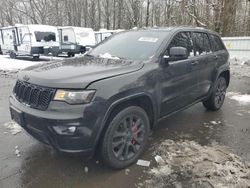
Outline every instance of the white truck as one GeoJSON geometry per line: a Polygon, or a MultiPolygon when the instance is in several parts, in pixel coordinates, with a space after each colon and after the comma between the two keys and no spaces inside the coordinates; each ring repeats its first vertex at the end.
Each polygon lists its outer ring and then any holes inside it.
{"type": "Polygon", "coordinates": [[[44,50],[45,48],[50,50],[50,52],[55,54],[58,52],[59,48],[59,34],[57,28],[57,27],[45,25],[25,25],[17,24],[17,25],[9,27],[1,28],[1,33],[2,43],[1,47],[4,54],[9,54],[11,58],[15,58],[17,56],[31,56],[34,58],[39,58],[40,54],[44,54],[44,50]]]}
{"type": "Polygon", "coordinates": [[[93,47],[95,44],[95,35],[93,29],[89,28],[67,26],[63,27],[60,27],[58,28],[60,41],[59,54],[68,53],[66,54],[70,57],[73,57],[75,54],[84,53],[89,49],[87,48],[93,47]]]}

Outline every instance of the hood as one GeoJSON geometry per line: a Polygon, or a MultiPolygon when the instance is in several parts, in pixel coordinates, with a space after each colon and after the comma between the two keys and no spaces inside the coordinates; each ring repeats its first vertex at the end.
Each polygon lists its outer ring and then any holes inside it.
{"type": "Polygon", "coordinates": [[[26,81],[30,83],[42,86],[50,87],[55,88],[79,88],[85,88],[93,82],[112,77],[136,71],[142,68],[144,64],[140,62],[116,59],[108,59],[86,56],[83,57],[70,59],[57,62],[50,62],[41,64],[34,66],[29,67],[19,72],[18,79],[26,81]]]}

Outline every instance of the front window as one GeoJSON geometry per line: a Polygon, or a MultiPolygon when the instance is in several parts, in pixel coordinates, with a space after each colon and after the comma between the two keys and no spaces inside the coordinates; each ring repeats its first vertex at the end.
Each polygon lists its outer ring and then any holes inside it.
{"type": "Polygon", "coordinates": [[[39,31],[35,32],[36,41],[39,42],[43,41],[47,42],[52,41],[56,41],[56,38],[55,33],[51,32],[42,32],[39,31]]]}
{"type": "Polygon", "coordinates": [[[180,32],[182,33],[178,33],[173,39],[169,45],[167,50],[167,54],[169,54],[170,48],[175,47],[183,47],[187,49],[188,57],[194,56],[193,44],[192,41],[190,32],[180,32]]]}
{"type": "Polygon", "coordinates": [[[129,31],[131,32],[126,32],[117,34],[102,43],[92,50],[89,54],[90,55],[98,57],[109,58],[121,59],[138,60],[147,60],[153,57],[160,46],[169,33],[165,31],[164,32],[160,31],[129,31]]]}

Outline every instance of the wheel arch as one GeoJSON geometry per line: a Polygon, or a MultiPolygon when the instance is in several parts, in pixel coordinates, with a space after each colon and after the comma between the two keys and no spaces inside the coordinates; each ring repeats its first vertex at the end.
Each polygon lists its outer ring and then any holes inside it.
{"type": "Polygon", "coordinates": [[[151,97],[149,95],[145,94],[138,94],[136,95],[135,95],[120,99],[111,104],[106,113],[103,119],[102,125],[99,133],[97,137],[97,139],[95,143],[95,152],[99,145],[101,144],[100,143],[110,122],[115,115],[121,110],[129,106],[138,106],[145,110],[146,114],[147,113],[150,123],[150,127],[151,129],[154,128],[157,122],[157,112],[155,103],[151,97]]]}
{"type": "Polygon", "coordinates": [[[227,88],[229,86],[230,80],[230,71],[228,70],[223,70],[225,71],[221,71],[218,76],[218,78],[222,76],[223,77],[226,79],[227,83],[227,88]]]}

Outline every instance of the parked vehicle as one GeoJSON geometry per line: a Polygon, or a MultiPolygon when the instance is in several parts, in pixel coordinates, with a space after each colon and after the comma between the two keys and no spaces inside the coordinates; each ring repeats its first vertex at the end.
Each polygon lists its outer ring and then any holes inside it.
{"type": "Polygon", "coordinates": [[[89,28],[75,27],[68,26],[66,27],[59,27],[60,43],[60,48],[58,53],[67,53],[69,57],[71,57],[75,55],[75,54],[84,53],[91,47],[93,47],[95,44],[95,35],[93,29],[89,28]]]}
{"type": "Polygon", "coordinates": [[[95,33],[95,37],[96,43],[97,44],[109,37],[114,34],[120,32],[124,30],[111,30],[101,29],[100,31],[96,31],[95,33]]]}
{"type": "Polygon", "coordinates": [[[112,36],[95,47],[84,57],[65,60],[61,62],[54,62],[29,68],[19,72],[17,81],[9,100],[12,119],[22,126],[25,130],[39,140],[52,146],[59,151],[73,153],[82,153],[90,157],[95,153],[97,148],[104,162],[112,168],[123,168],[135,162],[145,149],[150,129],[154,128],[160,120],[201,101],[206,109],[214,111],[219,110],[223,104],[230,79],[229,62],[229,55],[218,34],[205,29],[186,27],[174,27],[172,28],[158,28],[135,30],[120,33],[112,36]]]}
{"type": "Polygon", "coordinates": [[[17,56],[31,56],[35,58],[39,58],[40,54],[44,54],[44,47],[48,47],[52,53],[57,52],[58,52],[59,48],[59,37],[57,28],[53,26],[43,25],[21,25],[20,24],[10,27],[3,28],[1,29],[2,35],[2,49],[3,53],[7,54],[11,54],[10,55],[11,58],[15,58],[17,56]]]}
{"type": "Polygon", "coordinates": [[[2,47],[2,41],[3,43],[2,38],[2,33],[0,29],[0,54],[4,54],[2,52],[1,45],[2,47]]]}

